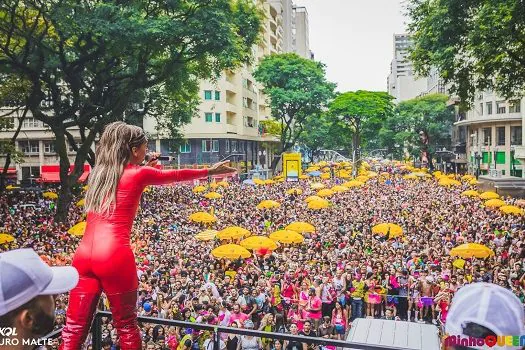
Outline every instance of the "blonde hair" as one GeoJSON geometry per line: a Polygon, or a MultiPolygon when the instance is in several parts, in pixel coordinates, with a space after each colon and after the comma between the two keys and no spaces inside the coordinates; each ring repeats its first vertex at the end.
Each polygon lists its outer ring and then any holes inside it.
{"type": "Polygon", "coordinates": [[[140,127],[129,125],[123,122],[114,122],[106,126],[97,146],[96,153],[95,165],[89,176],[88,185],[85,201],[85,208],[86,212],[95,212],[104,215],[109,215],[114,209],[116,201],[116,193],[119,182],[125,167],[130,161],[133,147],[139,147],[148,141],[144,132],[140,127]]]}

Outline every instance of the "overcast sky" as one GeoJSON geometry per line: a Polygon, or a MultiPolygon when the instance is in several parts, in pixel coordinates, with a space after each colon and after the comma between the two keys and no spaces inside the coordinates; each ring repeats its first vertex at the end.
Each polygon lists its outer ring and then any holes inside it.
{"type": "Polygon", "coordinates": [[[401,0],[295,0],[295,4],[307,7],[310,25],[310,49],[315,53],[315,59],[327,64],[327,78],[338,84],[337,90],[341,92],[362,89],[380,91],[386,91],[386,80],[390,70],[390,63],[393,57],[393,33],[404,33],[406,20],[402,14],[401,0]]]}

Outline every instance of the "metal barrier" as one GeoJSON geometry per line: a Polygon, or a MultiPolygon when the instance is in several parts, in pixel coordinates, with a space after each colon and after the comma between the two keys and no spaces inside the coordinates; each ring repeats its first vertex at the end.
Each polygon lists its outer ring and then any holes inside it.
{"type": "MultiPolygon", "coordinates": [[[[315,337],[308,337],[300,335],[294,335],[281,333],[267,332],[256,330],[243,329],[182,321],[139,316],[138,321],[144,323],[169,326],[206,331],[211,331],[213,338],[213,350],[220,350],[221,333],[259,337],[260,338],[291,341],[303,343],[319,345],[324,347],[329,346],[335,347],[339,349],[344,349],[383,350],[387,349],[398,350],[405,350],[403,348],[388,346],[372,345],[363,343],[359,343],[315,337]]],[[[102,318],[112,318],[112,313],[105,311],[97,311],[91,328],[92,340],[92,350],[98,350],[102,349],[102,318]]],[[[62,329],[57,329],[41,339],[54,339],[60,337],[62,329]]]]}

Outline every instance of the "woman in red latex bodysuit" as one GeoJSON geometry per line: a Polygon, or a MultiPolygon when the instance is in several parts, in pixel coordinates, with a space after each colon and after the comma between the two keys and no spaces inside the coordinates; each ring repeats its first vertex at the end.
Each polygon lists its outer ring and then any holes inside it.
{"type": "Polygon", "coordinates": [[[104,291],[109,300],[114,325],[120,338],[121,349],[140,349],[141,341],[136,312],[138,280],[134,256],[130,246],[130,236],[133,223],[143,189],[149,185],[161,185],[181,181],[191,180],[211,175],[233,173],[235,169],[228,167],[226,162],[216,164],[209,169],[159,170],[154,167],[157,161],[151,161],[145,166],[141,166],[147,153],[147,139],[142,129],[122,122],[116,122],[107,126],[100,140],[96,153],[96,164],[90,175],[86,197],[87,224],[84,236],[73,258],[73,266],[78,270],[80,277],[78,285],[70,293],[66,324],[62,334],[61,349],[79,349],[87,336],[101,292],[104,291]]]}

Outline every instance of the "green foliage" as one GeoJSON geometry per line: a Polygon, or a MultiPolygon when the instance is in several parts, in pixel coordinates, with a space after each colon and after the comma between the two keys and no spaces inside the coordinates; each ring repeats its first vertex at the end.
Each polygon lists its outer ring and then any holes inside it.
{"type": "MultiPolygon", "coordinates": [[[[56,138],[55,148],[60,157],[62,189],[61,195],[68,196],[70,188],[82,173],[82,166],[86,160],[94,163],[94,154],[91,150],[91,145],[107,123],[124,119],[140,123],[140,117],[149,114],[161,119],[165,125],[176,128],[189,120],[196,107],[198,80],[217,76],[225,69],[233,69],[250,59],[251,49],[258,37],[261,26],[261,15],[252,0],[131,0],[127,1],[107,0],[78,1],[73,0],[5,0],[0,2],[0,72],[20,77],[29,82],[28,106],[32,115],[50,127],[56,138]],[[68,142],[76,152],[75,171],[68,177],[69,162],[67,148],[68,142]],[[69,128],[78,126],[82,145],[78,148],[69,128]],[[45,99],[51,102],[51,107],[43,109],[41,102],[45,99]]],[[[68,199],[59,199],[59,212],[68,199]]]]}
{"type": "Polygon", "coordinates": [[[427,75],[432,67],[436,67],[446,83],[451,83],[453,92],[457,93],[463,101],[471,101],[476,90],[492,89],[506,97],[523,94],[525,87],[525,2],[521,0],[467,0],[463,1],[451,0],[408,0],[408,14],[410,18],[409,31],[414,41],[411,57],[417,72],[427,75]]]}
{"type": "Polygon", "coordinates": [[[304,125],[304,131],[298,139],[298,143],[306,148],[311,160],[318,155],[320,150],[325,149],[342,150],[340,149],[348,150],[350,146],[350,141],[349,143],[351,133],[346,125],[341,124],[327,113],[323,113],[318,116],[311,116],[306,119],[304,125]]]}
{"type": "Polygon", "coordinates": [[[352,147],[355,152],[360,148],[376,148],[377,132],[381,127],[388,116],[392,115],[394,107],[392,101],[393,98],[386,92],[360,91],[348,92],[338,95],[330,105],[330,113],[335,122],[338,122],[341,128],[346,128],[345,134],[352,137],[352,147]]]}
{"type": "Polygon", "coordinates": [[[305,59],[295,54],[280,54],[265,57],[253,75],[264,87],[263,92],[270,100],[272,115],[282,126],[282,131],[280,135],[281,153],[290,150],[304,130],[304,123],[308,117],[320,115],[334,93],[335,85],[327,81],[325,75],[325,67],[322,63],[311,60],[305,59]]]}
{"type": "Polygon", "coordinates": [[[428,133],[431,146],[438,146],[450,149],[451,145],[451,132],[454,121],[454,110],[447,106],[448,96],[440,94],[432,94],[399,103],[396,108],[395,113],[387,118],[379,131],[378,136],[381,146],[386,148],[397,157],[402,157],[401,150],[404,146],[412,156],[419,153],[420,145],[418,131],[425,131],[428,133]],[[394,149],[396,144],[400,146],[398,149],[394,149]]]}
{"type": "Polygon", "coordinates": [[[263,133],[275,136],[280,137],[282,133],[282,126],[278,121],[271,119],[267,119],[269,120],[263,120],[259,122],[263,129],[263,133]]]}

